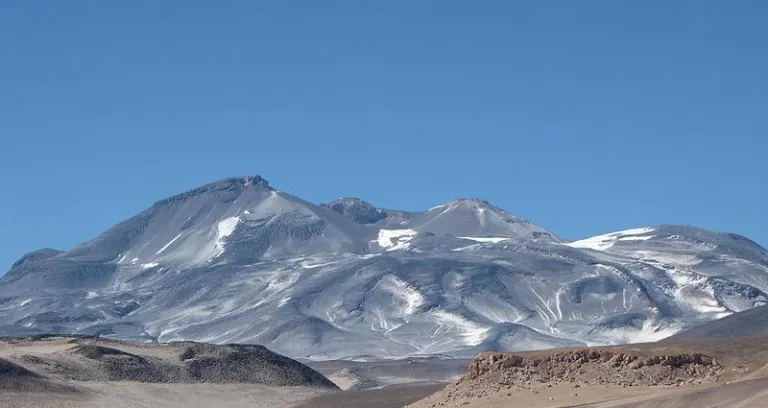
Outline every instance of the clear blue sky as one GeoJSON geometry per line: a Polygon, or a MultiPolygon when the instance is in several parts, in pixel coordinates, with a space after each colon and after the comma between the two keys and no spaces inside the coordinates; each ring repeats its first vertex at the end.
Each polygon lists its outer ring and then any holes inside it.
{"type": "Polygon", "coordinates": [[[768,245],[768,2],[764,1],[391,1],[55,1],[3,1],[0,21],[0,274],[24,253],[41,247],[70,248],[165,197],[226,176],[261,174],[276,187],[316,203],[351,194],[385,207],[419,210],[462,196],[478,196],[572,239],[625,228],[666,223],[688,224],[741,234],[768,245]]]}

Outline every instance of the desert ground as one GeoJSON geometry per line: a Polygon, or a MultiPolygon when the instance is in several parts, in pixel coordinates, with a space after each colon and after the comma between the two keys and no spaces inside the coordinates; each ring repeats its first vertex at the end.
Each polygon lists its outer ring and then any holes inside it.
{"type": "Polygon", "coordinates": [[[375,389],[356,391],[333,392],[321,394],[310,398],[293,406],[292,408],[334,408],[347,407],[352,408],[356,407],[365,408],[399,408],[422,399],[442,389],[447,384],[433,384],[431,385],[413,385],[393,386],[375,389]]]}
{"type": "Polygon", "coordinates": [[[0,406],[10,408],[101,408],[105,407],[126,408],[159,408],[163,407],[204,408],[216,407],[257,408],[289,407],[300,401],[319,393],[315,389],[303,387],[273,387],[249,384],[226,385],[218,384],[149,384],[130,382],[97,381],[84,383],[73,382],[77,392],[69,394],[38,392],[10,392],[0,391],[0,406]]]}
{"type": "Polygon", "coordinates": [[[472,360],[414,359],[370,362],[350,361],[310,362],[308,366],[256,346],[216,346],[188,342],[159,345],[142,345],[91,338],[63,337],[0,339],[0,406],[12,408],[67,407],[237,407],[328,408],[332,407],[407,408],[461,407],[465,408],[542,407],[705,408],[711,407],[750,408],[768,408],[768,337],[668,342],[606,347],[549,350],[517,353],[485,353],[472,360]]]}

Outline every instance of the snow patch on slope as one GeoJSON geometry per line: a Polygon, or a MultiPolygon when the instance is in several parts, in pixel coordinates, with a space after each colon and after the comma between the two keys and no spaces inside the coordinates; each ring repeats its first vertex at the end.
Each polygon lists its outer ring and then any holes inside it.
{"type": "Polygon", "coordinates": [[[417,309],[425,303],[425,298],[421,293],[404,281],[393,275],[387,275],[382,282],[382,288],[388,291],[401,300],[404,303],[403,316],[412,316],[417,310],[417,309]]]}
{"type": "Polygon", "coordinates": [[[232,217],[229,217],[218,223],[217,228],[217,235],[216,240],[214,244],[214,253],[212,259],[220,255],[224,252],[225,238],[229,236],[233,233],[237,226],[240,221],[240,218],[236,216],[232,217]]]}
{"type": "Polygon", "coordinates": [[[183,235],[180,233],[172,239],[165,245],[159,250],[156,253],[156,255],[158,255],[165,251],[168,248],[183,235]]]}
{"type": "Polygon", "coordinates": [[[382,248],[386,249],[388,251],[407,249],[409,246],[409,241],[418,233],[414,230],[410,229],[401,229],[395,230],[381,229],[378,233],[378,237],[375,242],[382,248]]]}
{"type": "Polygon", "coordinates": [[[464,303],[468,310],[494,323],[517,323],[521,321],[525,318],[513,307],[508,303],[494,296],[473,294],[465,299],[464,303]]]}
{"type": "Polygon", "coordinates": [[[597,342],[588,342],[589,345],[617,344],[638,343],[647,343],[656,342],[671,336],[680,331],[681,327],[674,325],[663,325],[647,319],[640,328],[634,329],[626,328],[597,331],[593,333],[600,340],[597,342]]]}
{"type": "Polygon", "coordinates": [[[490,328],[482,326],[463,317],[457,314],[441,310],[432,313],[439,326],[435,331],[434,336],[438,337],[442,334],[453,332],[458,332],[458,335],[463,338],[465,345],[470,346],[475,346],[481,344],[485,338],[490,328]]]}
{"type": "Polygon", "coordinates": [[[478,237],[462,236],[457,238],[475,241],[477,242],[488,243],[497,243],[509,239],[509,237],[478,237]]]}
{"type": "Polygon", "coordinates": [[[654,228],[639,228],[635,229],[630,229],[613,233],[597,236],[564,244],[566,245],[575,248],[591,249],[601,251],[603,251],[611,247],[620,241],[645,241],[654,237],[651,235],[643,235],[654,231],[654,228]]]}
{"type": "Polygon", "coordinates": [[[717,318],[722,318],[732,313],[718,301],[713,287],[707,283],[707,278],[692,271],[682,270],[674,267],[670,268],[661,263],[649,261],[657,267],[666,271],[668,277],[674,282],[677,287],[674,296],[678,304],[686,306],[698,313],[705,314],[712,314],[717,318]]]}

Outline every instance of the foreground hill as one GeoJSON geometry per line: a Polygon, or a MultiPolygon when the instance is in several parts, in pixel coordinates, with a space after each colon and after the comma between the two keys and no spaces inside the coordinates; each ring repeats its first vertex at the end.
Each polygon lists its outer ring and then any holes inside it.
{"type": "Polygon", "coordinates": [[[682,226],[661,226],[633,229],[573,242],[483,200],[468,197],[417,212],[379,208],[358,198],[344,198],[325,204],[314,204],[272,187],[262,176],[224,179],[163,200],[71,250],[42,249],[23,256],[0,281],[0,334],[76,333],[145,341],[183,341],[260,344],[283,354],[315,360],[345,358],[367,359],[435,355],[467,358],[488,350],[520,350],[655,341],[693,326],[768,303],[768,251],[745,237],[682,226]]]}
{"type": "Polygon", "coordinates": [[[69,406],[102,406],[108,402],[110,406],[207,406],[216,406],[220,403],[248,406],[281,406],[274,401],[302,399],[314,394],[338,389],[332,382],[316,371],[294,360],[276,354],[261,346],[229,345],[221,346],[189,342],[143,345],[86,337],[40,337],[5,338],[0,340],[0,407],[69,406]],[[251,401],[259,398],[273,401],[265,405],[251,401]],[[197,402],[189,400],[195,396],[199,397],[197,402]],[[184,397],[176,394],[192,393],[184,397]]]}
{"type": "Polygon", "coordinates": [[[509,406],[544,407],[559,406],[640,408],[645,407],[685,408],[732,407],[753,408],[764,407],[768,391],[768,336],[740,339],[676,342],[665,344],[652,343],[627,346],[553,350],[523,353],[488,353],[478,356],[471,364],[468,372],[462,379],[420,402],[410,405],[409,408],[460,406],[492,408],[509,406]]]}

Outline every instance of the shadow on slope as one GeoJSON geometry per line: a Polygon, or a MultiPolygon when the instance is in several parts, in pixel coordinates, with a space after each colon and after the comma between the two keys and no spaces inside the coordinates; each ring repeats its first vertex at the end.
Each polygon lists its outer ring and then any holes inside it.
{"type": "Polygon", "coordinates": [[[33,392],[56,393],[73,393],[78,391],[75,388],[55,383],[40,375],[22,366],[1,358],[0,359],[0,392],[33,392]]]}
{"type": "Polygon", "coordinates": [[[702,324],[674,335],[666,339],[661,342],[668,342],[685,340],[737,338],[742,337],[768,335],[768,306],[761,306],[728,316],[724,318],[702,324]]]}

